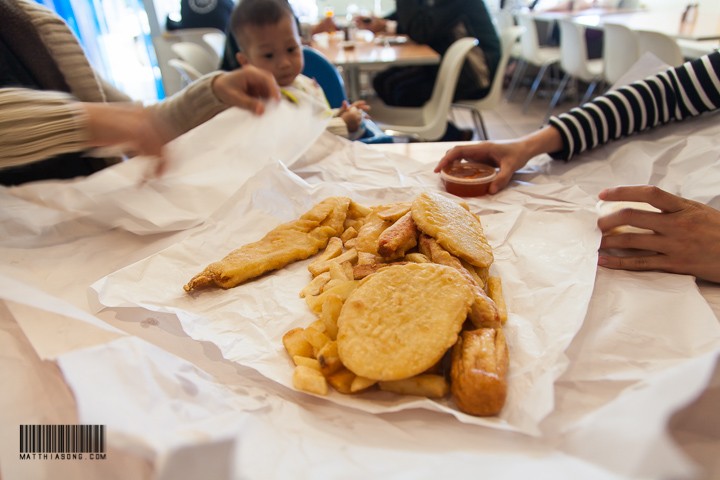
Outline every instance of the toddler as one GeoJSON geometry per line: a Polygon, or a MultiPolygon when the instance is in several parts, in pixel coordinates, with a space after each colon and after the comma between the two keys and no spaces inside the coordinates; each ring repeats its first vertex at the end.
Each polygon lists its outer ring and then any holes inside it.
{"type": "MultiPolygon", "coordinates": [[[[230,20],[230,28],[234,35],[240,49],[236,56],[240,66],[251,65],[271,72],[281,88],[291,87],[318,99],[329,109],[327,100],[321,87],[313,80],[301,74],[303,67],[303,59],[302,46],[296,20],[290,4],[285,0],[241,0],[234,10],[230,20]]],[[[333,117],[328,126],[328,131],[353,140],[362,136],[364,129],[362,125],[363,113],[370,108],[364,101],[358,101],[351,104],[344,102],[342,107],[333,111],[333,117]]]]}

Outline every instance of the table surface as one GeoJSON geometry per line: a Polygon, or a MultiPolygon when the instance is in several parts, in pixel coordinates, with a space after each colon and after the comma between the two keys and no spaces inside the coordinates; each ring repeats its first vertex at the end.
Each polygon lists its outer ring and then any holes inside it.
{"type": "Polygon", "coordinates": [[[694,40],[698,41],[720,39],[720,13],[699,13],[693,22],[683,22],[681,13],[674,12],[646,11],[644,12],[634,12],[599,15],[581,15],[572,17],[574,21],[588,27],[602,28],[605,23],[624,25],[633,30],[642,30],[657,31],[678,39],[694,40]]]}
{"type": "MultiPolygon", "coordinates": [[[[221,357],[215,345],[195,340],[158,313],[126,318],[122,308],[100,311],[96,318],[189,363],[168,383],[159,383],[156,390],[173,392],[179,403],[153,404],[153,390],[137,405],[118,406],[117,416],[136,406],[155,413],[148,417],[148,438],[125,439],[132,448],[124,450],[116,444],[104,462],[25,463],[17,466],[17,423],[76,423],[81,395],[70,390],[57,363],[43,359],[25,335],[27,326],[13,320],[19,306],[0,304],[0,379],[6,389],[0,397],[0,420],[5,428],[0,437],[3,478],[74,478],[155,478],[162,466],[161,478],[198,478],[196,467],[201,466],[203,478],[229,479],[233,464],[226,456],[242,461],[244,478],[279,478],[295,467],[309,478],[365,478],[405,472],[374,469],[389,465],[418,465],[434,478],[442,472],[456,478],[477,478],[478,463],[495,461],[512,470],[489,470],[491,478],[528,478],[538,472],[554,477],[612,480],[632,478],[614,473],[613,459],[604,454],[611,444],[597,449],[602,459],[593,464],[549,440],[461,424],[447,415],[419,410],[377,415],[354,411],[287,389],[221,357]],[[200,412],[182,410],[181,398],[202,397],[212,389],[230,391],[256,404],[239,428],[237,445],[203,445],[200,412]],[[152,426],[176,415],[184,420],[192,434],[181,440],[200,442],[202,449],[179,448],[183,443],[172,437],[163,440],[178,447],[178,454],[159,458],[152,456],[159,434],[152,426]],[[200,372],[206,383],[193,383],[193,372],[200,372]],[[374,435],[364,438],[356,432],[367,427],[374,435]],[[262,386],[260,392],[249,386],[249,382],[262,386]]],[[[135,235],[121,229],[102,231],[85,239],[68,230],[66,242],[29,249],[22,247],[0,247],[0,273],[31,285],[86,312],[97,311],[88,294],[88,286],[111,273],[164,251],[205,228],[201,225],[171,234],[135,235]]],[[[659,426],[657,444],[664,442],[663,431],[706,471],[695,478],[719,478],[720,462],[717,453],[720,443],[720,370],[716,367],[701,396],[678,409],[667,428],[659,426]]],[[[376,187],[377,170],[354,161],[353,152],[376,159],[383,168],[398,172],[399,181],[419,174],[404,166],[421,164],[426,173],[453,144],[445,143],[387,144],[368,146],[333,138],[342,147],[330,157],[344,166],[336,175],[349,175],[348,168],[359,169],[357,182],[376,187]],[[391,154],[392,164],[381,163],[380,155],[391,154]]],[[[539,157],[532,171],[519,172],[518,185],[538,186],[567,176],[567,184],[558,184],[558,192],[582,186],[594,194],[616,175],[648,175],[648,171],[630,169],[620,156],[611,159],[613,149],[600,149],[593,155],[580,156],[569,165],[539,157]]],[[[688,135],[718,120],[716,116],[675,125],[676,141],[664,144],[662,138],[646,134],[641,140],[642,159],[654,152],[676,151],[690,141],[688,135]]],[[[592,341],[612,335],[611,318],[591,319],[568,353],[570,365],[592,341]]],[[[571,377],[565,380],[565,396],[558,394],[553,414],[562,415],[573,394],[582,397],[595,387],[593,383],[578,383],[571,377]]],[[[611,271],[598,269],[593,298],[611,293],[617,278],[611,271]]],[[[698,287],[716,316],[720,319],[720,286],[702,283],[698,287]]],[[[68,337],[81,332],[62,318],[51,318],[46,332],[68,337]]],[[[126,362],[139,379],[152,371],[139,348],[126,362]]],[[[627,412],[621,410],[611,423],[602,425],[601,431],[630,427],[627,412]]],[[[329,162],[305,165],[305,175],[323,175],[329,162]]],[[[288,201],[271,187],[256,200],[277,199],[278,203],[288,201]]],[[[225,404],[213,404],[221,411],[216,428],[232,418],[225,404]]],[[[651,463],[663,449],[649,444],[643,462],[651,463]]],[[[670,173],[678,166],[665,158],[654,167],[670,173]]],[[[652,290],[655,284],[629,272],[626,277],[652,290]]],[[[641,288],[616,295],[644,295],[641,288]]],[[[679,277],[659,274],[656,282],[679,277]]],[[[718,168],[693,179],[701,182],[718,168]]],[[[98,415],[107,415],[101,405],[96,405],[98,415]]],[[[97,350],[98,360],[110,346],[97,350]]],[[[126,377],[120,383],[133,384],[135,379],[126,377]]],[[[629,389],[642,390],[642,385],[630,384],[629,389]]],[[[676,318],[679,330],[686,319],[676,318]]],[[[273,299],[247,299],[270,303],[273,299]]],[[[709,163],[718,161],[704,155],[709,163]]]]}
{"type": "Polygon", "coordinates": [[[383,37],[377,37],[372,41],[355,41],[350,43],[351,47],[346,47],[348,43],[333,37],[325,37],[326,41],[314,40],[312,46],[323,54],[335,65],[345,67],[380,67],[410,65],[430,65],[439,63],[440,55],[428,45],[418,44],[410,40],[403,43],[391,42],[382,42],[383,37]]]}

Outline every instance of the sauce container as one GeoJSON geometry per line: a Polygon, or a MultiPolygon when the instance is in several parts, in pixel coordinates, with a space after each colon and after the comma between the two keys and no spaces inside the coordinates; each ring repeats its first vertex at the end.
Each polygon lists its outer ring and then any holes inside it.
{"type": "Polygon", "coordinates": [[[487,194],[490,184],[497,176],[497,169],[490,165],[462,160],[456,160],[442,168],[440,175],[447,192],[460,197],[470,197],[481,196],[487,194]]]}

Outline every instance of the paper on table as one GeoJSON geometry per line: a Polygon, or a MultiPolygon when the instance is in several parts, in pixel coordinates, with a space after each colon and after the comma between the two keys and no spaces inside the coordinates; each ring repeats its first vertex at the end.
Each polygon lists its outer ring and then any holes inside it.
{"type": "MultiPolygon", "coordinates": [[[[277,272],[227,291],[209,290],[192,297],[183,292],[182,285],[207,264],[220,258],[234,248],[258,239],[280,223],[294,219],[326,196],[346,195],[365,205],[410,200],[429,187],[418,185],[394,188],[398,179],[375,177],[377,188],[344,183],[308,185],[279,164],[264,169],[218,212],[213,223],[185,241],[145,260],[114,273],[94,285],[100,303],[108,307],[142,307],[150,310],[175,313],[190,337],[215,343],[227,359],[256,369],[264,375],[291,388],[292,365],[283,349],[281,337],[290,328],[308,325],[314,318],[298,294],[310,279],[306,261],[293,264],[277,272]]],[[[502,277],[510,311],[510,318],[506,327],[511,354],[508,404],[499,417],[486,419],[468,416],[456,410],[450,401],[437,402],[415,397],[402,397],[381,392],[352,396],[330,393],[328,400],[362,410],[376,413],[421,408],[447,412],[466,422],[538,435],[538,424],[553,408],[553,383],[567,366],[563,352],[582,323],[594,282],[599,234],[595,227],[594,201],[577,190],[550,188],[529,188],[521,192],[508,193],[508,203],[475,200],[471,204],[482,214],[483,206],[489,206],[491,214],[483,217],[485,229],[496,255],[495,271],[502,277]],[[519,199],[530,200],[536,210],[524,209],[519,199]]]]}
{"type": "Polygon", "coordinates": [[[141,185],[148,159],[137,157],[87,177],[69,181],[52,181],[36,182],[12,188],[0,188],[0,200],[5,207],[0,213],[0,244],[25,246],[68,240],[68,233],[77,237],[118,227],[139,234],[149,234],[184,229],[200,224],[263,166],[279,160],[290,166],[315,140],[325,129],[327,117],[315,114],[312,104],[293,105],[288,102],[268,104],[266,112],[261,117],[240,109],[227,110],[168,144],[169,171],[162,177],[141,185]],[[19,210],[31,210],[36,214],[19,217],[13,213],[19,210]]]}

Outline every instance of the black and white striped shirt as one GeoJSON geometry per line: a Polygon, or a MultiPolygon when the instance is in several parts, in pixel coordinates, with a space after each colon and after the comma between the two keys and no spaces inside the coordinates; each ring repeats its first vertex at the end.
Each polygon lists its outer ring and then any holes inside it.
{"type": "Polygon", "coordinates": [[[720,51],[716,51],[683,65],[611,91],[565,113],[551,117],[549,123],[560,132],[563,142],[563,150],[552,154],[553,158],[569,160],[574,155],[610,141],[667,123],[673,120],[680,120],[720,108],[720,51]]]}

